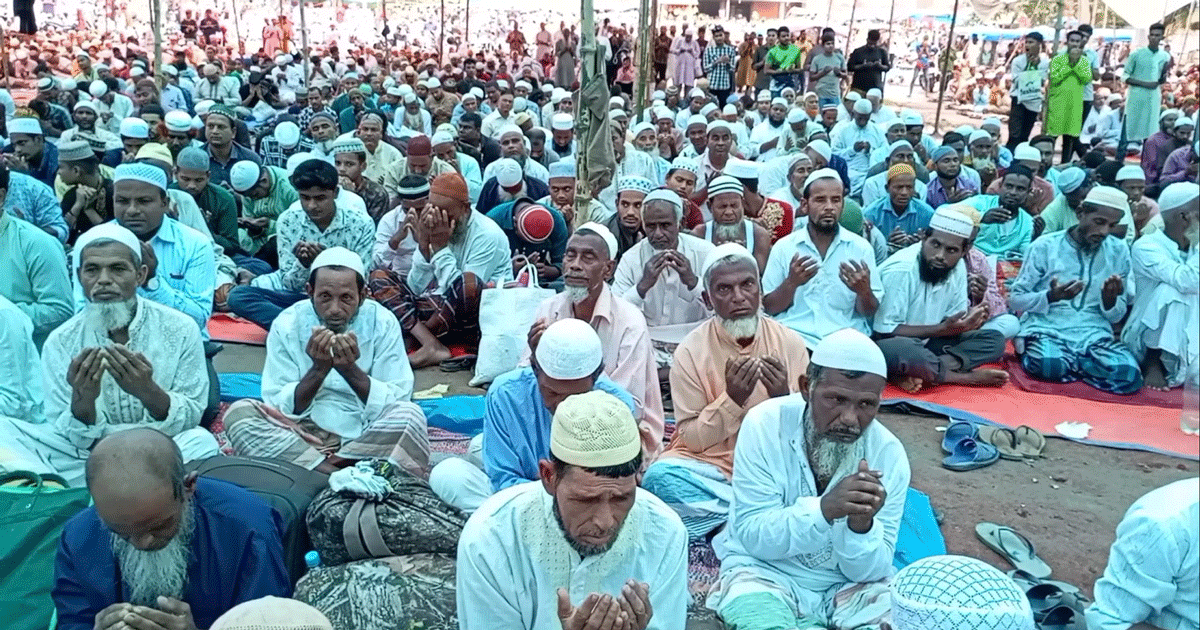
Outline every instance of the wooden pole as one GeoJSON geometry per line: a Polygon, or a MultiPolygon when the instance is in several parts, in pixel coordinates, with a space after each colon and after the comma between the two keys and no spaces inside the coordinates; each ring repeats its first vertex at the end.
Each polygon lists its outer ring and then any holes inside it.
{"type": "Polygon", "coordinates": [[[595,55],[596,51],[593,0],[581,0],[580,47],[580,88],[575,96],[575,111],[577,130],[579,135],[576,152],[577,160],[577,169],[575,207],[576,222],[585,217],[592,197],[589,153],[597,130],[593,126],[589,104],[583,99],[584,92],[596,71],[595,55]]]}
{"type": "Polygon", "coordinates": [[[1061,35],[1061,31],[1063,26],[1065,0],[1058,0],[1058,9],[1056,22],[1054,39],[1050,54],[1051,59],[1056,55],[1061,35]]]}
{"type": "Polygon", "coordinates": [[[445,40],[444,36],[445,24],[445,0],[440,0],[440,18],[439,41],[439,60],[445,60],[445,40]]]}
{"type": "Polygon", "coordinates": [[[304,87],[308,89],[310,82],[310,59],[311,55],[308,44],[305,5],[307,0],[299,0],[300,24],[300,29],[304,77],[303,82],[304,87]]]}
{"type": "Polygon", "coordinates": [[[0,64],[0,68],[3,74],[4,84],[7,88],[12,85],[11,66],[9,60],[9,54],[7,48],[7,33],[4,28],[4,24],[0,24],[0,64]]]}
{"type": "Polygon", "coordinates": [[[162,11],[161,0],[151,0],[151,10],[152,26],[154,41],[154,58],[151,67],[149,71],[156,80],[156,83],[160,89],[165,84],[165,79],[161,70],[162,62],[162,11]]]}
{"type": "MultiPolygon", "coordinates": [[[[469,46],[470,38],[469,32],[470,20],[470,0],[466,0],[465,17],[463,40],[460,44],[460,46],[465,45],[469,46]]],[[[444,58],[441,62],[445,63],[444,58]]]]}
{"type": "MultiPolygon", "coordinates": [[[[235,35],[238,41],[238,47],[239,53],[244,54],[245,51],[244,46],[244,41],[240,32],[240,21],[237,3],[231,1],[230,6],[233,15],[235,26],[235,35]]],[[[225,45],[229,45],[227,41],[225,45]]]]}
{"type": "Polygon", "coordinates": [[[833,0],[829,0],[827,8],[827,16],[825,21],[826,27],[830,27],[830,21],[832,18],[832,8],[833,0]]]}
{"type": "Polygon", "coordinates": [[[638,29],[640,34],[635,43],[638,47],[637,62],[638,73],[634,93],[634,113],[638,116],[642,115],[646,106],[647,86],[653,76],[652,59],[651,53],[654,43],[652,27],[651,0],[640,0],[638,29]]]}
{"type": "Polygon", "coordinates": [[[889,16],[888,31],[887,47],[889,51],[893,48],[893,43],[891,39],[893,31],[893,27],[895,8],[895,0],[892,0],[889,16]]]}
{"type": "MultiPolygon", "coordinates": [[[[944,68],[939,54],[939,96],[936,109],[933,133],[936,134],[940,132],[940,119],[944,98],[945,91],[947,86],[949,75],[953,70],[953,65],[951,62],[949,68],[944,68]]],[[[946,62],[950,61],[949,51],[953,50],[954,44],[954,34],[959,5],[959,0],[955,0],[946,49],[940,53],[945,55],[946,62]]]]}
{"type": "Polygon", "coordinates": [[[854,0],[850,17],[850,21],[848,26],[847,39],[847,45],[845,49],[848,52],[852,50],[852,37],[854,29],[854,23],[857,4],[857,0],[854,0]]]}

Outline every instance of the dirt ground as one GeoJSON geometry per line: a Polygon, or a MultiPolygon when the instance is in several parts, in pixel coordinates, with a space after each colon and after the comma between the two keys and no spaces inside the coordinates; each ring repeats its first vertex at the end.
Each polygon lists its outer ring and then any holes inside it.
{"type": "MultiPolygon", "coordinates": [[[[878,418],[905,444],[912,470],[912,486],[928,494],[939,519],[949,552],[980,558],[1006,571],[1013,568],[977,540],[973,529],[978,522],[988,521],[1011,526],[1029,538],[1037,548],[1040,556],[1054,569],[1053,578],[1077,585],[1090,595],[1093,582],[1102,574],[1117,525],[1130,504],[1146,492],[1177,480],[1197,475],[1197,462],[1143,452],[1118,450],[1079,444],[1061,439],[1049,439],[1044,459],[1028,463],[1001,461],[982,470],[960,473],[942,468],[941,433],[936,429],[948,423],[945,418],[884,413],[878,418]]],[[[262,371],[263,348],[228,344],[214,361],[219,372],[262,371]]],[[[446,383],[450,394],[482,394],[484,390],[467,386],[469,372],[446,374],[434,369],[423,369],[415,373],[415,391],[446,383]]]]}

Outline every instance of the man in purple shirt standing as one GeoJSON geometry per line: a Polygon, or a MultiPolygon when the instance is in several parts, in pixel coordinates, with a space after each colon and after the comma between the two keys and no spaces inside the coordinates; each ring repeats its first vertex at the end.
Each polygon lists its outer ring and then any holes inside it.
{"type": "Polygon", "coordinates": [[[936,170],[935,177],[931,178],[926,190],[926,202],[936,210],[939,206],[949,203],[957,203],[967,198],[979,193],[975,184],[962,173],[961,158],[957,151],[952,147],[943,145],[934,150],[931,156],[936,170]]]}

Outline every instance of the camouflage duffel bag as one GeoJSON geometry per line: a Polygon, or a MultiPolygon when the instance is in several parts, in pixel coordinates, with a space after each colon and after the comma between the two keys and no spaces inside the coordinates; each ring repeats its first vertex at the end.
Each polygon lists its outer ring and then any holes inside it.
{"type": "Polygon", "coordinates": [[[377,474],[388,481],[392,490],[383,500],[377,501],[327,488],[317,495],[308,508],[306,520],[313,547],[320,554],[323,565],[332,566],[356,560],[429,553],[441,553],[453,557],[466,519],[462,512],[439,499],[425,481],[384,460],[372,460],[370,464],[377,474]]]}
{"type": "Polygon", "coordinates": [[[363,560],[337,566],[324,566],[310,570],[296,585],[294,598],[315,607],[327,616],[335,630],[458,630],[455,593],[455,560],[437,553],[408,556],[363,560]]]}

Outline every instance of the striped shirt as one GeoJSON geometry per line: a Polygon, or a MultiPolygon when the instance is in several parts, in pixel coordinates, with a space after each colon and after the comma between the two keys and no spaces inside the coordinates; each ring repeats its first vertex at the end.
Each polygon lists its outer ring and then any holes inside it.
{"type": "Polygon", "coordinates": [[[732,84],[733,63],[738,57],[736,49],[730,44],[711,44],[705,48],[703,55],[703,68],[709,79],[709,90],[727,90],[731,88],[732,84]],[[723,56],[727,57],[726,61],[719,63],[718,59],[723,56]]]}

